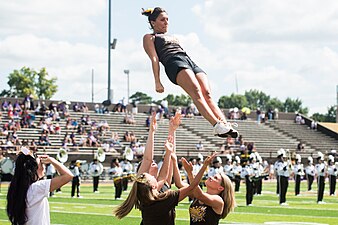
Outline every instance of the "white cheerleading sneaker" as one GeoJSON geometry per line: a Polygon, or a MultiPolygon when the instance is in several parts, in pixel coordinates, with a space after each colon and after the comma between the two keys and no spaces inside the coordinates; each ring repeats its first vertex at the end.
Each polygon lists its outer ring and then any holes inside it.
{"type": "Polygon", "coordinates": [[[239,135],[238,131],[233,128],[232,126],[237,126],[235,127],[239,126],[235,123],[232,124],[228,122],[225,123],[221,121],[219,123],[218,121],[214,127],[214,133],[216,136],[223,137],[227,137],[229,136],[233,138],[237,138],[239,135]]]}

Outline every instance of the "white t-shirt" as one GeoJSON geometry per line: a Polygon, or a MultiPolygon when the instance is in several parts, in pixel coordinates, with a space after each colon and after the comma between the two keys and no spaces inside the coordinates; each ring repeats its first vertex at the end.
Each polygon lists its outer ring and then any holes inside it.
{"type": "Polygon", "coordinates": [[[32,183],[27,192],[27,205],[26,212],[28,220],[25,225],[48,225],[50,224],[50,220],[49,203],[47,197],[48,199],[50,189],[51,179],[46,179],[48,180],[43,180],[32,183]]]}

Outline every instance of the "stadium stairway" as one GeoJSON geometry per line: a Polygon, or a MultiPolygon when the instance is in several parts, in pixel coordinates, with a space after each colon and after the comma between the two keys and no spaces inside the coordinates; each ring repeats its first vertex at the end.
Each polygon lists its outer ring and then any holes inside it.
{"type": "Polygon", "coordinates": [[[270,126],[269,127],[277,131],[286,135],[292,139],[296,140],[303,143],[313,149],[314,152],[319,151],[325,154],[326,153],[333,149],[338,149],[338,140],[327,135],[319,131],[310,129],[310,127],[304,124],[304,125],[297,124],[293,121],[283,120],[278,120],[276,121],[272,121],[266,125],[270,126]]]}

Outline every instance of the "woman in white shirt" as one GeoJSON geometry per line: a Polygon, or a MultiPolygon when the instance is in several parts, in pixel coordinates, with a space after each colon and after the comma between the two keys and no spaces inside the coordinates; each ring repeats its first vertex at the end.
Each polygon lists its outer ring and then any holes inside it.
{"type": "Polygon", "coordinates": [[[18,154],[15,165],[15,172],[9,187],[7,195],[7,212],[10,222],[15,225],[50,225],[50,219],[48,199],[49,193],[66,184],[72,179],[73,175],[65,166],[53,158],[46,155],[36,156],[29,150],[23,147],[18,154]],[[44,177],[45,172],[45,168],[44,164],[51,163],[59,173],[61,175],[52,179],[42,180],[39,180],[44,177]]]}

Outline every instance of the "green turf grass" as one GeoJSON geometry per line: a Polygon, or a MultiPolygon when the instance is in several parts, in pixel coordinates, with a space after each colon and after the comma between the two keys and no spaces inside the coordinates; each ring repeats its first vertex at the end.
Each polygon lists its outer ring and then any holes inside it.
{"type": "MultiPolygon", "coordinates": [[[[328,204],[320,205],[316,204],[316,192],[306,192],[306,183],[302,181],[301,190],[301,196],[294,196],[294,183],[290,181],[287,197],[288,206],[280,206],[278,199],[275,193],[275,182],[265,182],[263,185],[263,196],[254,196],[253,203],[254,206],[249,207],[245,206],[245,185],[241,183],[241,192],[236,194],[237,208],[227,218],[221,221],[222,224],[234,224],[238,223],[263,224],[266,222],[282,222],[317,223],[334,225],[338,225],[338,198],[330,196],[325,192],[324,201],[328,204]]],[[[81,195],[85,198],[70,198],[70,184],[62,188],[62,193],[57,193],[55,197],[49,198],[51,213],[51,220],[52,224],[77,225],[107,225],[109,224],[140,225],[140,211],[134,210],[125,218],[121,220],[117,220],[112,214],[112,209],[122,202],[114,200],[114,189],[112,184],[100,184],[99,188],[100,194],[93,194],[91,184],[81,184],[81,195]]],[[[188,210],[189,204],[187,198],[176,207],[176,225],[189,224],[189,215],[188,210]]],[[[6,204],[6,195],[7,185],[2,184],[2,191],[0,195],[0,224],[9,225],[5,210],[6,204]]],[[[128,192],[123,192],[123,199],[127,197],[128,192]]],[[[326,191],[328,190],[328,184],[326,184],[326,191]]],[[[314,187],[316,190],[316,183],[314,187]]]]}

